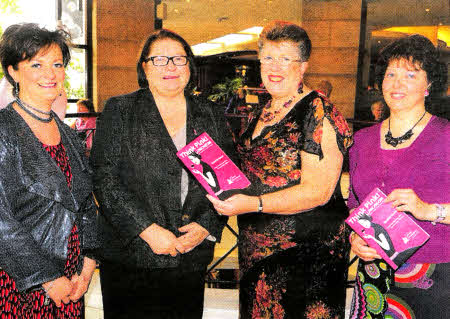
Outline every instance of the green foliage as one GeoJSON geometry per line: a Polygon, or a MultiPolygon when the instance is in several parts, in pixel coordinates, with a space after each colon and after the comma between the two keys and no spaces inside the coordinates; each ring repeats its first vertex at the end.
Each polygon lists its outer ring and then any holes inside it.
{"type": "Polygon", "coordinates": [[[5,14],[10,14],[19,13],[21,12],[20,9],[17,4],[17,0],[0,0],[0,13],[5,14]]]}
{"type": "Polygon", "coordinates": [[[232,96],[236,94],[237,90],[243,86],[243,79],[240,77],[238,77],[233,79],[225,78],[225,82],[214,85],[212,89],[213,94],[212,94],[207,98],[214,102],[223,104],[227,103],[232,96]]]}
{"type": "MultiPolygon", "coordinates": [[[[20,9],[17,4],[17,0],[0,0],[0,14],[4,15],[6,14],[10,14],[21,13],[20,9]]],[[[4,69],[0,68],[0,79],[3,78],[4,74],[3,70],[4,69]]],[[[3,32],[3,31],[0,25],[0,37],[2,36],[3,32]]]]}
{"type": "MultiPolygon", "coordinates": [[[[66,72],[66,76],[65,78],[64,85],[68,98],[82,98],[86,96],[85,88],[81,85],[77,88],[73,88],[71,84],[69,72],[66,72]]],[[[79,73],[84,73],[84,67],[79,60],[80,59],[77,59],[72,56],[71,62],[69,63],[68,68],[79,73]]]]}

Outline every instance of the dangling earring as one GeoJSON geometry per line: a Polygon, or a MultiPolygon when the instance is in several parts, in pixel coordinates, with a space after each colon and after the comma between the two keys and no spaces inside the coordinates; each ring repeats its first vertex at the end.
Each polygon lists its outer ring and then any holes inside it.
{"type": "Polygon", "coordinates": [[[298,88],[298,90],[297,90],[299,94],[302,94],[303,92],[303,82],[300,82],[298,88]]]}
{"type": "Polygon", "coordinates": [[[427,89],[426,88],[424,96],[426,97],[429,96],[429,90],[427,89]]]}
{"type": "Polygon", "coordinates": [[[18,97],[19,93],[19,84],[16,82],[14,82],[14,96],[17,97],[18,97]]]}

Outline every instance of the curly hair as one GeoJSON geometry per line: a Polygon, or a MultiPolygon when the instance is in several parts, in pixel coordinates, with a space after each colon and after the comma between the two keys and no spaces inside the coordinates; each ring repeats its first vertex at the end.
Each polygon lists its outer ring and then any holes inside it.
{"type": "MultiPolygon", "coordinates": [[[[430,85],[429,91],[431,96],[435,93],[441,91],[445,86],[447,79],[447,66],[439,61],[439,53],[431,41],[427,38],[417,34],[398,39],[388,45],[381,51],[376,67],[376,82],[381,89],[385,74],[388,65],[393,61],[405,59],[413,65],[426,72],[427,80],[430,85]]],[[[427,101],[429,97],[425,99],[427,101]]]]}
{"type": "Polygon", "coordinates": [[[187,58],[190,72],[190,78],[185,90],[187,92],[191,91],[195,85],[196,68],[194,60],[194,55],[191,48],[187,42],[181,36],[174,32],[166,29],[162,29],[157,31],[156,31],[149,36],[143,46],[141,52],[140,57],[137,63],[138,83],[140,88],[147,88],[149,84],[144,70],[143,64],[151,50],[152,44],[159,40],[170,39],[179,42],[183,48],[186,53],[187,58]]]}
{"type": "Polygon", "coordinates": [[[11,85],[17,85],[9,73],[8,68],[11,65],[16,71],[20,62],[31,59],[43,49],[49,48],[52,45],[56,44],[61,50],[63,58],[63,63],[66,68],[71,58],[70,49],[70,34],[63,30],[59,29],[52,31],[40,27],[34,23],[23,23],[9,26],[3,33],[0,43],[0,58],[2,67],[6,78],[11,85]]]}
{"type": "Polygon", "coordinates": [[[261,51],[266,41],[272,41],[276,42],[285,41],[291,41],[297,44],[301,60],[305,62],[309,59],[311,52],[311,47],[312,47],[310,39],[306,31],[302,28],[296,24],[284,21],[273,21],[265,26],[261,33],[259,37],[258,44],[259,51],[261,51]]]}

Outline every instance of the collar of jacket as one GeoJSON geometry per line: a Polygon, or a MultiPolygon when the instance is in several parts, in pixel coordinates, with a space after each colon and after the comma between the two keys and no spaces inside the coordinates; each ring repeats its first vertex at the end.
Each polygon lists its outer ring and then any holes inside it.
{"type": "Polygon", "coordinates": [[[16,132],[18,152],[17,155],[24,173],[23,180],[29,191],[50,199],[60,203],[69,210],[74,211],[78,211],[80,206],[89,194],[92,188],[92,184],[90,176],[91,172],[87,160],[84,156],[82,146],[74,132],[56,116],[55,117],[61,136],[61,140],[66,150],[70,163],[72,174],[72,187],[70,190],[67,186],[66,178],[56,163],[49,155],[40,142],[20,115],[9,105],[7,109],[10,117],[10,128],[9,132],[16,132]]]}

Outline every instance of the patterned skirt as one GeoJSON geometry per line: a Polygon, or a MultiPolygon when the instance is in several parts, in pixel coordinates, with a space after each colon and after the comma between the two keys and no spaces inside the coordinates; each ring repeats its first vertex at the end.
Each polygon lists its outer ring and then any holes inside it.
{"type": "Polygon", "coordinates": [[[360,261],[357,274],[350,315],[350,319],[370,318],[375,319],[381,318],[398,319],[424,319],[428,318],[439,319],[450,318],[450,271],[450,263],[434,264],[414,264],[406,263],[394,272],[382,259],[371,262],[360,261]]]}
{"type": "MultiPolygon", "coordinates": [[[[45,306],[45,291],[42,289],[24,292],[20,293],[15,286],[15,282],[4,270],[0,269],[0,319],[78,319],[83,318],[84,313],[83,298],[76,302],[71,302],[64,304],[58,309],[55,304],[51,299],[49,304],[45,306]]],[[[80,243],[78,235],[78,229],[75,224],[69,237],[68,248],[68,254],[64,270],[64,274],[67,278],[71,278],[76,272],[79,263],[80,249],[80,243]]]]}
{"type": "Polygon", "coordinates": [[[287,249],[283,252],[277,253],[256,263],[240,278],[240,319],[258,319],[262,318],[281,319],[314,319],[318,318],[343,319],[345,308],[347,255],[345,251],[339,252],[335,249],[331,254],[328,248],[309,249],[305,245],[287,249]]]}

